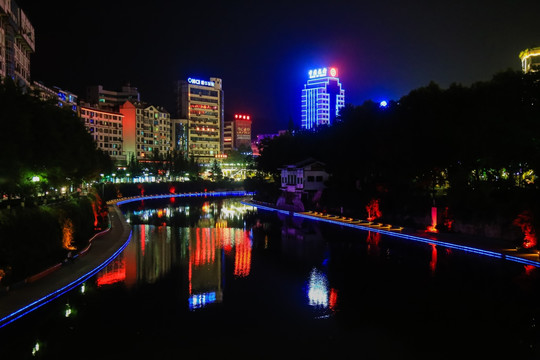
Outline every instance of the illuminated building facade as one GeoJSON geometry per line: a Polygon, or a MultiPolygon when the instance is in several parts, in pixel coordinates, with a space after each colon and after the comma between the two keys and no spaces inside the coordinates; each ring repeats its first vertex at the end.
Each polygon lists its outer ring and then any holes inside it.
{"type": "Polygon", "coordinates": [[[80,111],[80,116],[87,129],[92,136],[98,148],[109,154],[112,160],[117,164],[125,164],[126,160],[126,157],[123,150],[123,120],[124,116],[121,114],[89,107],[81,106],[80,111]]]}
{"type": "Polygon", "coordinates": [[[251,148],[251,127],[252,123],[250,115],[235,114],[234,127],[233,145],[236,150],[247,151],[251,148]]]}
{"type": "Polygon", "coordinates": [[[179,118],[187,119],[187,140],[188,156],[201,164],[210,164],[215,158],[223,153],[224,133],[224,114],[223,99],[222,80],[218,78],[210,78],[209,81],[191,78],[187,78],[187,82],[183,80],[178,82],[177,91],[177,101],[179,118]]]}
{"type": "Polygon", "coordinates": [[[35,52],[35,33],[32,25],[24,12],[20,9],[15,1],[9,0],[0,0],[0,78],[8,77],[13,79],[16,84],[25,88],[30,88],[30,55],[35,52]]]}
{"type": "Polygon", "coordinates": [[[332,67],[310,70],[308,74],[309,78],[302,91],[301,125],[303,129],[313,129],[319,126],[332,125],[339,114],[340,109],[345,106],[345,90],[343,89],[338,77],[337,68],[332,67]]]}
{"type": "Polygon", "coordinates": [[[171,121],[170,115],[164,108],[143,103],[126,101],[120,108],[119,112],[123,115],[123,122],[124,134],[123,141],[125,154],[128,161],[133,157],[140,161],[149,160],[154,152],[157,151],[161,157],[166,156],[168,152],[172,150],[171,121]]]}
{"type": "Polygon", "coordinates": [[[525,73],[536,72],[540,71],[540,47],[534,47],[536,48],[526,49],[520,52],[519,56],[521,60],[522,67],[522,71],[525,73]]]}
{"type": "Polygon", "coordinates": [[[251,152],[251,127],[252,123],[250,115],[240,114],[235,114],[233,119],[225,122],[224,131],[224,152],[227,153],[233,150],[245,152],[251,152]]]}
{"type": "Polygon", "coordinates": [[[57,102],[57,106],[70,109],[76,113],[78,113],[78,96],[68,91],[63,90],[57,87],[50,88],[39,82],[34,81],[32,84],[32,89],[42,101],[47,101],[52,100],[57,102]]]}

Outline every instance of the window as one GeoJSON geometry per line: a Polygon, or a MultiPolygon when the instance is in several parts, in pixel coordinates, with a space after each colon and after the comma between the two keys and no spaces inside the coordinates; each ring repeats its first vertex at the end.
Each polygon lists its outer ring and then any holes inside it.
{"type": "Polygon", "coordinates": [[[307,182],[314,182],[314,176],[308,176],[307,178],[307,182]]]}

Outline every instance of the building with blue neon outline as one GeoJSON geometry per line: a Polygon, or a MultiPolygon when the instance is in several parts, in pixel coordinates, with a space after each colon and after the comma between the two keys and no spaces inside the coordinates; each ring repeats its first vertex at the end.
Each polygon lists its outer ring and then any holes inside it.
{"type": "Polygon", "coordinates": [[[340,109],[345,106],[345,91],[340,83],[336,68],[331,67],[312,70],[309,71],[309,78],[302,91],[302,101],[301,124],[302,129],[313,129],[322,125],[332,125],[339,114],[340,109]]]}

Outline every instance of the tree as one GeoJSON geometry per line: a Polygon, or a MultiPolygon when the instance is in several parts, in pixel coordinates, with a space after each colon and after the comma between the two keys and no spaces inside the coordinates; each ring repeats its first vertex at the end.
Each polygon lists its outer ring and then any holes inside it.
{"type": "Polygon", "coordinates": [[[214,160],[210,171],[210,177],[212,181],[219,181],[223,179],[223,175],[221,167],[218,161],[216,160],[214,160]]]}
{"type": "Polygon", "coordinates": [[[63,109],[56,106],[51,102],[45,102],[34,96],[24,93],[7,77],[0,85],[0,126],[11,131],[0,132],[0,142],[2,146],[0,153],[0,192],[7,194],[14,194],[21,193],[25,184],[28,180],[28,174],[40,174],[41,178],[46,179],[49,185],[54,188],[78,184],[82,181],[94,179],[112,166],[112,161],[108,155],[97,148],[93,139],[75,113],[68,109],[63,109]]]}
{"type": "Polygon", "coordinates": [[[141,176],[143,172],[140,164],[133,153],[132,153],[128,161],[127,172],[133,177],[141,176]]]}

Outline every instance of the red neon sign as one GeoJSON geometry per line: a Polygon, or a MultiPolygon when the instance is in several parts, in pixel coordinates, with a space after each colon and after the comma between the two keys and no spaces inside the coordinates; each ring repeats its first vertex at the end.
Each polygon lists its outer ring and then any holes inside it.
{"type": "Polygon", "coordinates": [[[248,120],[250,120],[250,115],[239,114],[235,114],[235,119],[248,120]]]}

